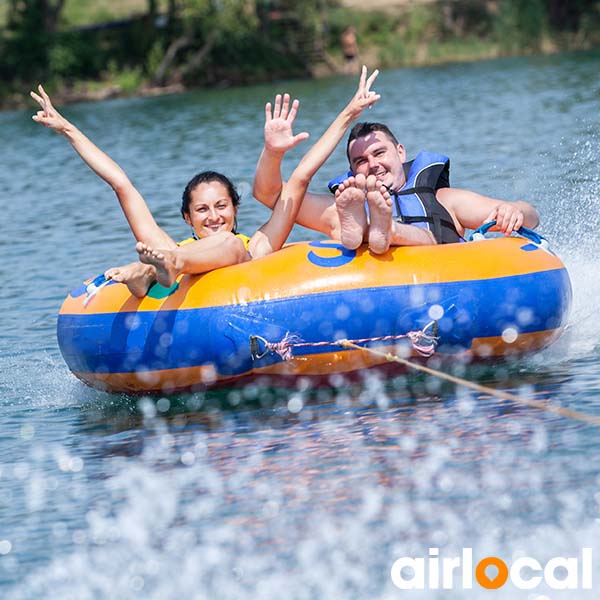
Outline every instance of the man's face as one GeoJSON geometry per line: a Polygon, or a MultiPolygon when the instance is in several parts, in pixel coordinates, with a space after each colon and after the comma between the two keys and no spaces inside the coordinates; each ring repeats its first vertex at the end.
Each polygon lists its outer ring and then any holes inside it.
{"type": "Polygon", "coordinates": [[[355,139],[350,144],[348,150],[350,161],[350,168],[354,174],[375,175],[379,181],[394,191],[398,191],[406,182],[403,166],[406,156],[404,148],[402,144],[395,145],[384,132],[376,131],[355,139]]]}

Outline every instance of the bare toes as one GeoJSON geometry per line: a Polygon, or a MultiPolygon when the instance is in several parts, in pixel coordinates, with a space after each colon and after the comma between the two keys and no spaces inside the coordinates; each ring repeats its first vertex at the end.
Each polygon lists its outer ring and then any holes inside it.
{"type": "Polygon", "coordinates": [[[367,189],[366,188],[366,179],[364,175],[362,174],[357,174],[354,179],[355,179],[355,186],[363,190],[367,189]]]}

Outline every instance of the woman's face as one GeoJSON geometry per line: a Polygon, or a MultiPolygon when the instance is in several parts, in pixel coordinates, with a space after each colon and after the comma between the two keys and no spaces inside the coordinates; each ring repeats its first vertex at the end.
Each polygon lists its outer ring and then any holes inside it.
{"type": "Polygon", "coordinates": [[[219,232],[233,232],[237,209],[234,205],[226,187],[218,181],[199,184],[190,194],[189,213],[185,215],[185,220],[192,227],[199,238],[207,237],[219,232]]]}

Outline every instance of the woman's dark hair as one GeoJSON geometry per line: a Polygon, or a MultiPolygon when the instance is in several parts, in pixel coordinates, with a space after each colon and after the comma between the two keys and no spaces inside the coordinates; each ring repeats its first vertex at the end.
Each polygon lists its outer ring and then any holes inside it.
{"type": "Polygon", "coordinates": [[[182,195],[181,213],[184,218],[190,213],[189,207],[191,200],[191,194],[197,186],[203,183],[219,182],[226,188],[233,205],[237,208],[240,203],[240,197],[234,185],[229,178],[222,174],[214,171],[204,171],[195,175],[187,184],[182,195]]]}

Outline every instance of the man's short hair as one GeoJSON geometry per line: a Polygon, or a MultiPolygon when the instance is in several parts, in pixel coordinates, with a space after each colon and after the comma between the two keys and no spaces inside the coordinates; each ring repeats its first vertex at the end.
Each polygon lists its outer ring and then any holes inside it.
{"type": "Polygon", "coordinates": [[[350,163],[349,148],[350,144],[353,140],[361,137],[365,137],[370,134],[376,132],[382,132],[397,146],[399,143],[397,139],[391,131],[385,124],[377,122],[358,122],[352,129],[349,135],[346,151],[349,164],[350,163]]]}

